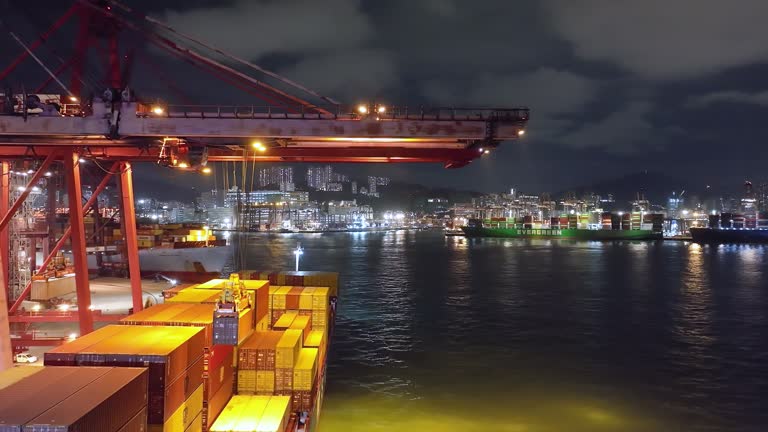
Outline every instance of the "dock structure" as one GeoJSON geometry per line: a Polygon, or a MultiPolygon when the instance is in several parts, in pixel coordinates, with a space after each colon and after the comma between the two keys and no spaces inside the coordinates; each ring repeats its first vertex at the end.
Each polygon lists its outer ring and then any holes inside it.
{"type": "Polygon", "coordinates": [[[520,138],[530,117],[528,108],[398,107],[373,101],[347,106],[265,69],[180,32],[117,1],[76,0],[37,40],[23,40],[13,31],[11,19],[4,22],[3,30],[18,46],[19,54],[0,74],[1,82],[25,82],[23,87],[0,90],[0,281],[3,287],[0,299],[0,371],[12,364],[9,321],[30,293],[32,281],[62,249],[71,250],[76,281],[78,323],[81,335],[91,333],[97,313],[92,311],[87,267],[85,218],[98,213],[98,195],[111,185],[119,190],[119,218],[135,313],[143,309],[133,188],[133,163],[151,161],[174,170],[210,173],[211,162],[441,163],[447,168],[458,168],[489,154],[503,142],[520,138]],[[184,93],[162,71],[133,75],[134,60],[146,65],[160,52],[183,61],[255,101],[248,105],[192,105],[181,96],[178,104],[143,95],[142,84],[164,82],[169,94],[184,93]],[[78,31],[70,57],[59,51],[52,52],[53,36],[63,31],[68,21],[76,21],[78,31]],[[68,227],[57,240],[50,235],[58,210],[68,215],[68,227]],[[32,197],[48,195],[44,217],[36,214],[30,203],[32,197]],[[106,76],[96,80],[88,61],[98,59],[106,69],[106,76]],[[44,83],[29,83],[31,71],[46,73],[44,83]],[[84,203],[84,177],[94,187],[84,203]],[[34,259],[38,246],[45,257],[39,265],[34,259]],[[57,192],[67,196],[67,203],[56,203],[57,192]],[[154,50],[135,50],[136,40],[154,50]]]}

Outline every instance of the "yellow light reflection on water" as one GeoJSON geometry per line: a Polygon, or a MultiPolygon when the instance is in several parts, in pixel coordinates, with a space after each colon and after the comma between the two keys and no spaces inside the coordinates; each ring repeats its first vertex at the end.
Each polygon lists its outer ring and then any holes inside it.
{"type": "Polygon", "coordinates": [[[544,394],[533,394],[518,392],[511,388],[509,394],[469,394],[465,397],[445,400],[410,399],[373,395],[353,397],[329,394],[323,409],[318,432],[350,431],[375,431],[422,432],[429,431],[452,432],[588,432],[615,431],[630,432],[672,430],[653,420],[654,414],[631,413],[614,402],[597,403],[568,400],[559,400],[554,396],[548,400],[544,394]]]}

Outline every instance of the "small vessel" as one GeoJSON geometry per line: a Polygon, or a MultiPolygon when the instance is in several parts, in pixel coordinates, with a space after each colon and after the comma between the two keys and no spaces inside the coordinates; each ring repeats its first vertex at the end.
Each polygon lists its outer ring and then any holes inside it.
{"type": "Polygon", "coordinates": [[[595,216],[590,214],[582,215],[573,214],[561,217],[552,217],[548,224],[533,221],[531,215],[523,218],[494,218],[485,220],[471,219],[467,225],[461,228],[465,236],[470,237],[534,238],[553,239],[568,239],[592,241],[625,240],[659,240],[663,238],[663,215],[641,213],[613,214],[606,212],[601,214],[600,223],[589,223],[595,216]]]}
{"type": "Polygon", "coordinates": [[[759,212],[755,214],[722,213],[709,216],[708,227],[694,227],[690,228],[691,237],[693,241],[699,243],[720,244],[735,243],[733,244],[746,243],[768,243],[768,212],[759,212]]]}

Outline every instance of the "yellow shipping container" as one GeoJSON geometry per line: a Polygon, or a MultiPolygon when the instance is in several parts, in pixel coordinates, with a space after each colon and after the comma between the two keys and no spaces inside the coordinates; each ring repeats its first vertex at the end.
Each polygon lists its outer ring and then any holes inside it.
{"type": "Polygon", "coordinates": [[[275,389],[275,370],[257,370],[256,373],[256,394],[270,394],[274,393],[275,389]]]}
{"type": "Polygon", "coordinates": [[[275,355],[276,368],[293,368],[296,360],[302,347],[302,342],[301,338],[302,334],[301,330],[290,329],[285,331],[283,335],[277,344],[275,355]]]}
{"type": "Polygon", "coordinates": [[[311,329],[311,316],[302,315],[295,318],[289,328],[293,329],[297,329],[302,331],[302,341],[305,339],[311,329]]]}
{"type": "Polygon", "coordinates": [[[312,310],[312,329],[325,330],[327,327],[328,313],[324,310],[312,310]]]}
{"type": "Polygon", "coordinates": [[[148,432],[174,432],[183,431],[190,427],[202,411],[203,407],[203,391],[204,385],[200,385],[174,412],[162,425],[148,425],[148,432]]]}
{"type": "Polygon", "coordinates": [[[254,330],[253,323],[253,316],[254,312],[253,308],[249,308],[239,313],[238,328],[238,345],[242,343],[252,334],[254,330]]]}
{"type": "Polygon", "coordinates": [[[318,348],[302,348],[294,368],[293,377],[293,391],[310,391],[312,388],[316,374],[317,368],[318,352],[318,348]]]}
{"type": "Polygon", "coordinates": [[[209,429],[210,432],[228,432],[255,431],[268,405],[271,396],[249,396],[235,395],[229,401],[214,423],[209,429]]]}
{"type": "Polygon", "coordinates": [[[254,394],[257,390],[257,376],[255,370],[238,370],[237,375],[238,379],[237,384],[237,394],[254,394]]]}
{"type": "Polygon", "coordinates": [[[188,288],[181,291],[174,297],[164,300],[169,303],[193,303],[197,304],[204,303],[217,303],[221,296],[221,290],[208,290],[193,288],[188,288]]]}
{"type": "Polygon", "coordinates": [[[202,432],[203,430],[203,420],[202,411],[192,422],[189,427],[184,431],[186,432],[202,432]]]}
{"type": "Polygon", "coordinates": [[[330,289],[327,287],[316,287],[313,292],[312,305],[311,310],[327,310],[329,303],[329,295],[330,289]]]}
{"type": "Polygon", "coordinates": [[[276,286],[270,286],[269,289],[269,293],[268,308],[270,315],[271,315],[273,308],[273,296],[280,287],[276,286]]]}
{"type": "Polygon", "coordinates": [[[269,287],[269,281],[267,280],[241,280],[247,290],[256,290],[269,287]]]}
{"type": "Polygon", "coordinates": [[[304,287],[300,295],[299,304],[299,309],[304,310],[309,310],[313,309],[314,300],[313,296],[316,289],[315,287],[304,287]]]}
{"type": "Polygon", "coordinates": [[[311,330],[305,339],[304,344],[305,347],[319,348],[324,346],[325,340],[325,331],[321,330],[311,330]]]}
{"type": "Polygon", "coordinates": [[[288,286],[279,286],[273,295],[273,310],[286,310],[286,298],[287,294],[291,291],[292,287],[288,286]]]}
{"type": "Polygon", "coordinates": [[[270,328],[270,315],[266,315],[261,321],[259,321],[256,325],[255,331],[259,332],[268,331],[270,328]]]}
{"type": "Polygon", "coordinates": [[[288,311],[278,319],[273,326],[273,330],[284,330],[289,329],[294,321],[298,315],[298,311],[288,311]]]}
{"type": "Polygon", "coordinates": [[[282,431],[286,428],[289,417],[289,410],[291,402],[291,397],[287,396],[272,396],[269,401],[257,426],[254,432],[278,432],[282,431]]]}

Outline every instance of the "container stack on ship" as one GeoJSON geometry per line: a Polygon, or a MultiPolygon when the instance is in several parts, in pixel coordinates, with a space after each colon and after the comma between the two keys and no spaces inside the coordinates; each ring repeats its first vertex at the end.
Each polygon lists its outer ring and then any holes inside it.
{"type": "Polygon", "coordinates": [[[13,402],[0,404],[0,431],[7,425],[18,431],[67,430],[102,432],[154,432],[241,431],[286,432],[315,430],[318,423],[324,390],[327,353],[335,317],[335,306],[338,293],[338,275],[334,273],[310,272],[266,273],[247,271],[168,292],[165,302],[124,318],[119,324],[109,325],[47,352],[42,368],[15,368],[0,375],[0,399],[13,402]]]}
{"type": "Polygon", "coordinates": [[[468,225],[462,228],[466,236],[471,237],[539,238],[553,238],[584,240],[657,240],[663,237],[663,215],[640,212],[613,214],[609,212],[602,213],[574,214],[567,214],[551,218],[547,221],[537,221],[531,216],[516,218],[493,218],[484,220],[474,219],[469,221],[468,225]]]}
{"type": "Polygon", "coordinates": [[[693,241],[700,243],[722,244],[731,243],[737,244],[742,243],[768,243],[768,211],[760,211],[760,212],[749,214],[742,214],[726,212],[719,214],[714,214],[709,216],[708,227],[691,227],[690,231],[693,241]]]}

